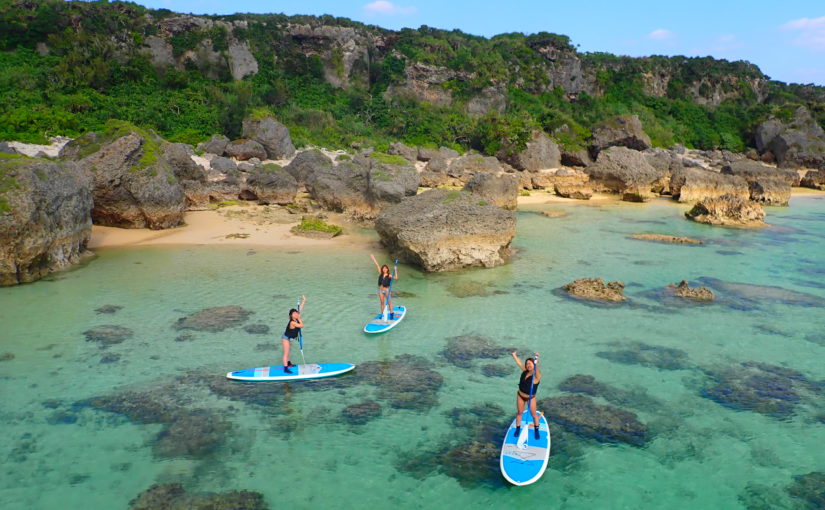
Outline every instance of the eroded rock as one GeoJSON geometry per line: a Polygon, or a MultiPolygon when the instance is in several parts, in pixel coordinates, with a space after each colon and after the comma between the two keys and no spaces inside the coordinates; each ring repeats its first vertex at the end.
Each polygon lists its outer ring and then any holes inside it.
{"type": "Polygon", "coordinates": [[[691,210],[684,213],[687,218],[700,223],[715,225],[738,226],[763,226],[765,215],[763,207],[757,203],[729,194],[714,198],[705,198],[696,203],[691,210]]]}
{"type": "Polygon", "coordinates": [[[546,398],[538,401],[538,407],[543,410],[548,420],[558,424],[568,431],[582,437],[608,443],[622,442],[635,446],[643,446],[650,438],[647,426],[639,421],[634,413],[610,406],[596,404],[589,398],[582,395],[568,395],[559,397],[546,398]]]}
{"type": "Polygon", "coordinates": [[[617,281],[606,283],[600,278],[583,278],[567,284],[563,288],[571,295],[578,298],[590,300],[613,302],[622,302],[626,300],[623,294],[624,283],[617,281]]]}

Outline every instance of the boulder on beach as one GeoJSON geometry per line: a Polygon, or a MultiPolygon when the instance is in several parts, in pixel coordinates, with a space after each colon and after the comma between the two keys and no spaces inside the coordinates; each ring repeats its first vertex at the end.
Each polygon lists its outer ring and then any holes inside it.
{"type": "Polygon", "coordinates": [[[779,166],[789,168],[825,168],[825,129],[820,125],[807,108],[800,106],[795,112],[793,118],[789,121],[772,118],[765,121],[756,128],[755,139],[758,150],[764,153],[769,152],[774,155],[779,166]]]}
{"type": "Polygon", "coordinates": [[[59,163],[16,155],[1,155],[0,160],[0,286],[11,285],[36,281],[52,272],[64,269],[79,262],[85,253],[91,234],[92,221],[90,212],[93,206],[91,177],[69,162],[59,163]]]}
{"type": "Polygon", "coordinates": [[[198,144],[197,148],[203,152],[221,156],[224,154],[226,146],[229,143],[229,139],[224,135],[216,134],[211,137],[209,141],[198,144]]]}
{"type": "Polygon", "coordinates": [[[684,213],[687,218],[697,222],[714,225],[737,226],[763,226],[765,215],[764,208],[760,204],[729,194],[714,198],[706,198],[696,203],[691,210],[684,213]]]}
{"type": "Polygon", "coordinates": [[[277,165],[270,163],[269,164],[257,165],[249,174],[246,181],[245,189],[252,193],[259,203],[264,204],[274,204],[285,205],[294,202],[298,189],[298,184],[294,178],[283,168],[277,165]]]}
{"type": "Polygon", "coordinates": [[[600,152],[611,147],[620,146],[640,151],[647,149],[651,147],[651,141],[647,134],[643,131],[641,123],[637,115],[622,115],[611,119],[597,126],[593,130],[593,134],[590,144],[590,153],[593,158],[596,158],[600,152]]]}
{"type": "Polygon", "coordinates": [[[419,178],[415,166],[399,156],[394,156],[378,152],[374,152],[369,155],[368,192],[370,202],[378,208],[389,203],[399,203],[404,197],[416,195],[419,183],[419,178]]]}
{"type": "Polygon", "coordinates": [[[468,192],[433,189],[412,197],[408,197],[400,203],[385,208],[377,218],[375,226],[383,244],[402,259],[429,271],[446,271],[476,266],[491,267],[505,263],[510,253],[509,245],[515,234],[516,219],[514,213],[487,203],[482,197],[468,192]]]}
{"type": "Polygon", "coordinates": [[[333,165],[332,160],[317,149],[310,149],[312,150],[303,151],[297,154],[293,159],[284,169],[293,176],[296,181],[301,185],[308,184],[316,173],[326,170],[333,165]]]}
{"type": "Polygon", "coordinates": [[[479,173],[472,177],[464,187],[464,190],[474,193],[484,198],[487,202],[500,207],[511,210],[516,210],[518,203],[518,193],[519,189],[517,176],[510,174],[497,174],[479,173]]]}
{"type": "MultiPolygon", "coordinates": [[[[503,171],[500,161],[494,157],[483,156],[478,154],[466,154],[466,155],[455,158],[448,165],[446,172],[449,176],[456,178],[465,183],[474,175],[478,173],[488,173],[497,174],[503,171]]],[[[428,168],[432,169],[430,164],[428,168]]]]}
{"type": "Polygon", "coordinates": [[[602,278],[581,278],[562,286],[570,295],[581,299],[610,302],[624,302],[626,299],[623,295],[624,284],[620,281],[613,281],[606,284],[602,278]]]}
{"type": "Polygon", "coordinates": [[[289,131],[285,126],[271,117],[267,116],[260,119],[249,118],[244,120],[242,124],[242,134],[243,138],[253,140],[259,143],[264,149],[268,158],[273,160],[288,158],[292,157],[295,153],[295,148],[291,139],[289,131]]]}
{"type": "Polygon", "coordinates": [[[260,160],[268,159],[268,153],[262,144],[254,140],[244,139],[239,139],[228,143],[225,148],[225,154],[239,161],[245,161],[253,158],[257,158],[260,160]]]}
{"type": "Polygon", "coordinates": [[[514,152],[503,150],[497,154],[497,158],[507,163],[517,170],[535,172],[544,169],[558,168],[561,164],[561,155],[559,146],[542,131],[534,131],[531,136],[524,149],[518,152],[514,152]]]}
{"type": "Polygon", "coordinates": [[[585,169],[591,180],[591,184],[607,192],[620,194],[625,201],[637,202],[646,201],[653,197],[652,189],[666,176],[650,165],[642,152],[622,147],[611,147],[598,153],[597,161],[585,169]]]}
{"type": "Polygon", "coordinates": [[[94,204],[92,217],[94,224],[124,228],[164,229],[181,225],[186,204],[184,192],[172,166],[161,149],[163,140],[152,132],[143,130],[125,122],[115,120],[107,122],[105,132],[94,136],[86,135],[69,143],[60,156],[78,160],[78,165],[92,174],[94,204]]]}
{"type": "Polygon", "coordinates": [[[567,198],[581,200],[589,200],[593,194],[593,190],[589,184],[555,184],[554,187],[555,194],[563,198],[567,198]]]}
{"type": "Polygon", "coordinates": [[[418,157],[418,148],[414,147],[410,147],[399,141],[391,142],[386,154],[400,156],[409,162],[413,163],[417,161],[418,157]]]}
{"type": "Polygon", "coordinates": [[[791,193],[791,187],[799,184],[800,178],[798,172],[792,170],[775,168],[749,160],[739,160],[721,168],[723,174],[740,176],[747,181],[750,193],[750,199],[768,205],[779,205],[784,206],[788,205],[791,193]]]}
{"type": "Polygon", "coordinates": [[[747,181],[740,176],[723,174],[698,168],[684,167],[674,172],[671,177],[669,185],[673,198],[682,203],[689,203],[708,198],[720,197],[724,195],[730,195],[738,197],[744,200],[749,200],[750,192],[747,181]]]}
{"type": "Polygon", "coordinates": [[[825,191],[825,170],[809,170],[801,180],[801,186],[825,191]]]}
{"type": "Polygon", "coordinates": [[[306,183],[306,188],[310,195],[319,205],[325,209],[338,212],[346,211],[356,216],[365,217],[373,214],[372,208],[367,201],[368,175],[368,168],[353,161],[347,161],[334,165],[323,165],[316,168],[306,183]]]}

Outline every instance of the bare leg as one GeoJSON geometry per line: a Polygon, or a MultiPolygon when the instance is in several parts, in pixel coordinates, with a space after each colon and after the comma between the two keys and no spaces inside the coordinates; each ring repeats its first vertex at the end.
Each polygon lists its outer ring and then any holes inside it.
{"type": "Polygon", "coordinates": [[[522,415],[524,410],[525,401],[524,401],[517,392],[516,401],[517,407],[516,426],[519,427],[521,426],[522,415]]]}
{"type": "Polygon", "coordinates": [[[283,366],[287,366],[289,361],[290,345],[290,341],[282,339],[283,355],[283,366]]]}
{"type": "Polygon", "coordinates": [[[380,289],[378,293],[379,297],[380,309],[380,313],[383,313],[384,309],[384,307],[385,295],[381,291],[380,289]]]}
{"type": "Polygon", "coordinates": [[[536,400],[535,395],[534,397],[530,399],[530,411],[534,421],[534,428],[538,430],[539,424],[539,418],[536,409],[536,400]]]}
{"type": "Polygon", "coordinates": [[[391,294],[388,292],[387,298],[390,318],[392,318],[393,309],[391,297],[391,294]]]}

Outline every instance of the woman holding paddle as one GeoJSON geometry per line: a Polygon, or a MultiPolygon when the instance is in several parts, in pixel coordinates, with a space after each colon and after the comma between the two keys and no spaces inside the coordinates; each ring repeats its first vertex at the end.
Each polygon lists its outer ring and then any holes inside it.
{"type": "Polygon", "coordinates": [[[515,436],[518,437],[521,431],[521,422],[526,402],[534,421],[534,435],[536,440],[540,439],[539,422],[539,418],[536,409],[536,400],[535,395],[542,376],[537,364],[539,358],[539,354],[535,353],[533,358],[527,358],[523,364],[517,355],[517,351],[513,351],[512,355],[516,363],[522,370],[519,382],[517,396],[516,400],[517,408],[515,436]]]}
{"type": "Polygon", "coordinates": [[[295,365],[289,360],[290,346],[290,342],[301,336],[301,328],[305,327],[301,318],[301,314],[307,298],[303,295],[297,310],[294,308],[289,311],[289,321],[281,338],[283,350],[283,360],[284,372],[288,374],[293,372],[288,368],[295,365]]]}
{"type": "Polygon", "coordinates": [[[395,273],[391,274],[389,268],[386,264],[380,266],[372,253],[370,256],[377,269],[379,274],[378,283],[378,292],[380,307],[380,313],[384,313],[385,305],[385,301],[389,311],[389,319],[393,318],[393,310],[390,289],[393,279],[397,279],[397,267],[393,269],[395,273]]]}

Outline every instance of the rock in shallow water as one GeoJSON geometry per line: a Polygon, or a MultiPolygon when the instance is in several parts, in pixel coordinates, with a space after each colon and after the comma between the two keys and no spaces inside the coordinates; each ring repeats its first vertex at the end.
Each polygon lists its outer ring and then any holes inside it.
{"type": "Polygon", "coordinates": [[[111,345],[118,344],[133,336],[133,332],[131,329],[116,325],[103,325],[91,329],[84,332],[87,341],[100,343],[102,347],[107,347],[111,345]]]}
{"type": "Polygon", "coordinates": [[[621,302],[627,300],[623,295],[624,284],[620,281],[615,281],[605,284],[604,280],[600,278],[581,278],[562,287],[571,295],[578,298],[591,300],[613,302],[621,302]]]}
{"type": "Polygon", "coordinates": [[[383,244],[403,259],[428,271],[445,271],[477,266],[492,267],[504,263],[510,254],[509,246],[515,234],[515,213],[485,203],[483,199],[471,193],[438,189],[433,189],[412,197],[407,198],[398,204],[385,208],[378,217],[375,226],[383,244]]]}
{"type": "Polygon", "coordinates": [[[367,400],[362,402],[345,407],[342,412],[342,419],[347,423],[351,425],[363,425],[377,418],[382,414],[380,404],[371,400],[367,400]]]}
{"type": "Polygon", "coordinates": [[[593,439],[602,442],[622,442],[636,446],[642,446],[650,439],[647,426],[640,422],[634,413],[609,406],[598,405],[588,398],[581,395],[570,395],[561,397],[545,398],[538,402],[538,406],[546,413],[547,419],[560,425],[569,431],[583,437],[593,439]]]}
{"type": "Polygon", "coordinates": [[[189,329],[201,331],[218,332],[241,324],[248,319],[252,312],[245,309],[239,306],[234,305],[230,306],[208,308],[188,316],[178,319],[175,325],[175,329],[189,329]]]}
{"type": "Polygon", "coordinates": [[[763,226],[765,215],[763,207],[757,203],[728,194],[717,198],[705,198],[696,203],[693,208],[684,214],[687,218],[697,222],[714,225],[737,226],[763,226]]]}
{"type": "Polygon", "coordinates": [[[506,348],[495,345],[491,339],[478,335],[463,335],[449,338],[442,353],[448,361],[454,365],[464,368],[469,368],[471,364],[472,360],[482,358],[498,358],[507,354],[510,350],[506,348]]]}
{"type": "Polygon", "coordinates": [[[825,509],[825,472],[811,472],[804,475],[795,476],[793,483],[786,488],[786,491],[792,496],[803,503],[808,509],[819,510],[825,509]]]}
{"type": "Polygon", "coordinates": [[[232,491],[221,493],[213,493],[191,494],[186,491],[181,484],[175,483],[153,485],[130,502],[130,510],[268,510],[269,506],[265,502],[262,494],[251,491],[232,491]]]}
{"type": "Polygon", "coordinates": [[[703,241],[686,237],[677,236],[660,234],[635,234],[630,236],[630,238],[640,240],[677,244],[700,245],[704,244],[703,241]]]}
{"type": "Polygon", "coordinates": [[[673,283],[668,285],[667,288],[672,291],[674,296],[684,298],[700,301],[711,301],[714,299],[714,295],[711,290],[704,286],[695,287],[691,288],[686,280],[682,280],[679,284],[673,283]]]}
{"type": "Polygon", "coordinates": [[[687,354],[682,350],[637,342],[625,344],[623,349],[608,351],[597,352],[596,356],[618,363],[632,365],[638,365],[666,370],[678,370],[687,368],[688,364],[687,354]]]}

